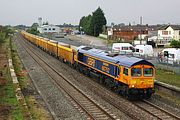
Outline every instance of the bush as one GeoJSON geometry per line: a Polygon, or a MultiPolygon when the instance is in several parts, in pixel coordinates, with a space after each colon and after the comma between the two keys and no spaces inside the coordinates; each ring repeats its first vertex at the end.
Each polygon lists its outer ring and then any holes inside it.
{"type": "Polygon", "coordinates": [[[180,41],[174,40],[172,40],[170,44],[173,48],[180,48],[180,41]]]}

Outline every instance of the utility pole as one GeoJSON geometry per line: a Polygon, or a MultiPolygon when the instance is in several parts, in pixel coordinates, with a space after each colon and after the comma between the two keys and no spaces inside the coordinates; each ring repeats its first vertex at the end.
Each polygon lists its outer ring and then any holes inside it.
{"type": "Polygon", "coordinates": [[[141,29],[142,25],[142,15],[140,18],[140,44],[142,44],[142,27],[141,29]]]}

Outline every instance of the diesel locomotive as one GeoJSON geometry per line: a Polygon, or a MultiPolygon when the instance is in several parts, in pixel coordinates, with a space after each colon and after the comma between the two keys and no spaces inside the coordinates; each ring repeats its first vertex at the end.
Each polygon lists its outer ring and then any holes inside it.
{"type": "Polygon", "coordinates": [[[68,47],[60,44],[56,41],[51,40],[30,34],[24,31],[21,31],[21,34],[29,41],[42,49],[52,55],[55,56],[64,62],[67,63],[74,68],[85,74],[89,76],[92,74],[90,73],[95,73],[98,77],[99,82],[105,85],[119,93],[128,98],[135,98],[146,99],[150,98],[154,91],[155,69],[154,65],[152,63],[145,60],[139,58],[116,54],[109,53],[103,50],[93,48],[85,46],[82,46],[74,48],[68,47]]]}

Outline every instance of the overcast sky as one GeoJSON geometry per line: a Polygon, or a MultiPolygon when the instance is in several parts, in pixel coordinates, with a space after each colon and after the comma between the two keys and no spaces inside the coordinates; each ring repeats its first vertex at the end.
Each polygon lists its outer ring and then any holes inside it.
{"type": "Polygon", "coordinates": [[[115,24],[124,23],[128,24],[129,22],[132,24],[138,24],[140,20],[139,20],[141,15],[143,18],[143,24],[164,24],[168,23],[173,24],[180,24],[180,0],[0,0],[0,24],[5,25],[9,24],[14,25],[21,24],[30,25],[35,22],[38,22],[38,17],[42,17],[43,21],[47,21],[52,24],[61,24],[65,23],[78,24],[81,17],[86,16],[94,11],[100,6],[104,12],[108,24],[114,22],[115,24]]]}

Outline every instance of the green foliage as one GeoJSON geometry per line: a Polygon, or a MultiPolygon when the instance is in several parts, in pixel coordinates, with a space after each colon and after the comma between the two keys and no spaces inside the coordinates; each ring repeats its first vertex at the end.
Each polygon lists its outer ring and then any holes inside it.
{"type": "Polygon", "coordinates": [[[32,28],[37,28],[39,26],[38,23],[33,23],[31,27],[32,28]]]}
{"type": "Polygon", "coordinates": [[[92,22],[92,24],[94,28],[94,36],[98,36],[100,32],[101,34],[103,31],[103,25],[106,25],[106,19],[103,12],[100,7],[93,13],[92,22]]]}
{"type": "Polygon", "coordinates": [[[159,69],[157,69],[156,72],[156,79],[159,81],[172,85],[179,87],[180,87],[180,79],[179,81],[180,75],[177,74],[171,71],[159,69]]]}
{"type": "Polygon", "coordinates": [[[0,26],[0,44],[4,42],[5,40],[6,39],[10,37],[11,37],[11,36],[14,32],[10,27],[6,26],[0,26]]]}
{"type": "Polygon", "coordinates": [[[37,31],[38,23],[33,23],[31,27],[32,28],[27,29],[27,32],[32,33],[30,34],[38,35],[39,33],[38,29],[37,31]]]}
{"type": "Polygon", "coordinates": [[[5,37],[5,33],[4,32],[0,32],[0,43],[4,43],[5,37]]]}
{"type": "Polygon", "coordinates": [[[26,31],[32,34],[37,35],[39,34],[39,30],[38,32],[37,28],[30,28],[26,31]]]}
{"type": "Polygon", "coordinates": [[[80,19],[79,26],[79,27],[83,27],[78,29],[81,31],[81,30],[84,31],[86,34],[91,35],[98,36],[99,34],[103,32],[103,26],[107,25],[106,24],[106,19],[103,12],[100,7],[96,10],[96,11],[91,14],[93,15],[84,16],[80,19]]]}
{"type": "Polygon", "coordinates": [[[176,48],[180,48],[180,41],[174,40],[172,40],[170,44],[172,47],[176,48]]]}

